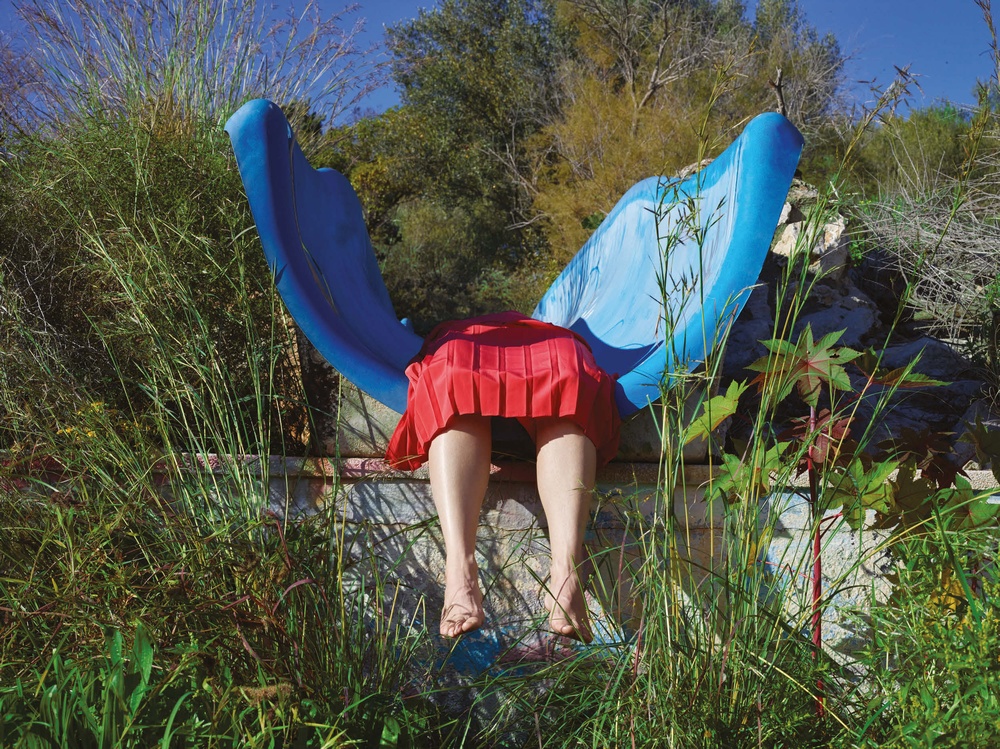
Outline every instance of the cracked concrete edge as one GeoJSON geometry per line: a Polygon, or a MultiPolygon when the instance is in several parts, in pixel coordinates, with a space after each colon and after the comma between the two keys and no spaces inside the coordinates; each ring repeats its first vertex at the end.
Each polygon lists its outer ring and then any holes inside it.
{"type": "MultiPolygon", "coordinates": [[[[398,413],[368,396],[351,384],[343,384],[338,413],[334,422],[320,426],[320,445],[326,454],[350,458],[380,458],[384,456],[387,444],[401,417],[398,413]]],[[[662,438],[659,425],[662,421],[658,406],[654,405],[625,420],[622,427],[619,450],[620,461],[627,463],[656,463],[662,449],[662,438]]],[[[705,440],[698,440],[683,447],[685,460],[690,463],[704,463],[707,459],[707,446],[705,440]]],[[[695,393],[688,402],[687,410],[692,418],[702,396],[695,393]]]]}
{"type": "MultiPolygon", "coordinates": [[[[414,472],[394,470],[382,457],[295,457],[267,456],[267,475],[333,480],[338,479],[344,483],[362,480],[428,480],[426,465],[414,472]]],[[[662,479],[661,469],[658,463],[613,461],[598,471],[598,483],[631,486],[659,485],[662,479]]],[[[227,456],[214,454],[198,455],[183,453],[176,458],[179,465],[192,470],[197,469],[223,473],[235,464],[239,464],[262,476],[265,461],[262,455],[227,456]]],[[[491,478],[499,481],[534,482],[534,464],[529,461],[499,461],[491,466],[491,478]]],[[[688,487],[701,487],[719,473],[717,465],[696,463],[684,466],[683,484],[688,487]]],[[[1000,490],[1000,486],[991,470],[966,470],[965,476],[975,491],[1000,490]]],[[[781,482],[774,490],[808,488],[808,475],[800,474],[781,482]]],[[[896,477],[896,472],[889,475],[889,481],[896,477]]]]}

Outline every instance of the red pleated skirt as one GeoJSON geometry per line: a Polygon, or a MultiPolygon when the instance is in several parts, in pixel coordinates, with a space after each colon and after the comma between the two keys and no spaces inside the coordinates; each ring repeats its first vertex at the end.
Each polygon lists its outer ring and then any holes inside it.
{"type": "Polygon", "coordinates": [[[426,462],[431,441],[457,416],[471,414],[517,418],[534,439],[534,418],[561,417],[575,422],[596,447],[599,466],[609,462],[618,451],[620,420],[614,397],[614,379],[597,366],[587,342],[571,331],[512,311],[441,324],[430,333],[423,347],[405,371],[409,381],[407,408],[389,443],[386,458],[396,469],[413,470],[426,462]]]}

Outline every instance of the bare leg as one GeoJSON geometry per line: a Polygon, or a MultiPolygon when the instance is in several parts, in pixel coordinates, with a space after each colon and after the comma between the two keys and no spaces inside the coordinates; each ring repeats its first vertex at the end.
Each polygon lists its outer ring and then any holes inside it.
{"type": "Polygon", "coordinates": [[[490,419],[484,416],[468,415],[454,418],[447,430],[438,435],[431,443],[428,460],[431,488],[442,529],[446,553],[446,584],[439,632],[445,637],[455,637],[479,628],[485,621],[475,555],[476,531],[489,477],[491,442],[490,419]]]}
{"type": "Polygon", "coordinates": [[[550,625],[554,632],[588,642],[592,639],[579,567],[583,560],[583,541],[596,475],[596,447],[575,423],[564,419],[537,419],[536,428],[538,490],[548,523],[552,556],[550,591],[551,598],[550,625]]]}

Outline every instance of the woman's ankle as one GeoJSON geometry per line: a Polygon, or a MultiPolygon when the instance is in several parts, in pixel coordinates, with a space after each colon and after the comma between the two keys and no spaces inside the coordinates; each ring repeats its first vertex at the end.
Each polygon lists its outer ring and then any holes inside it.
{"type": "Polygon", "coordinates": [[[474,554],[463,554],[461,555],[448,555],[445,566],[445,575],[446,581],[457,583],[461,581],[472,582],[478,583],[478,565],[474,554]]]}

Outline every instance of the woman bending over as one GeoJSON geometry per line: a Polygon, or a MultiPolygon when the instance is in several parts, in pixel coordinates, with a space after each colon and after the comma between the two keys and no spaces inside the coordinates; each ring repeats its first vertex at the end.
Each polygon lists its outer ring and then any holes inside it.
{"type": "Polygon", "coordinates": [[[432,332],[406,372],[409,382],[407,409],[388,446],[387,459],[398,468],[413,470],[427,461],[432,493],[442,527],[446,556],[446,584],[439,632],[453,638],[481,627],[485,622],[475,554],[476,530],[489,479],[491,448],[491,416],[515,417],[534,439],[537,455],[537,487],[548,524],[551,553],[549,596],[550,626],[555,633],[589,642],[592,638],[580,570],[583,560],[583,539],[598,467],[611,459],[617,451],[620,422],[614,399],[614,379],[598,367],[586,342],[571,331],[512,312],[441,324],[432,332]]]}

